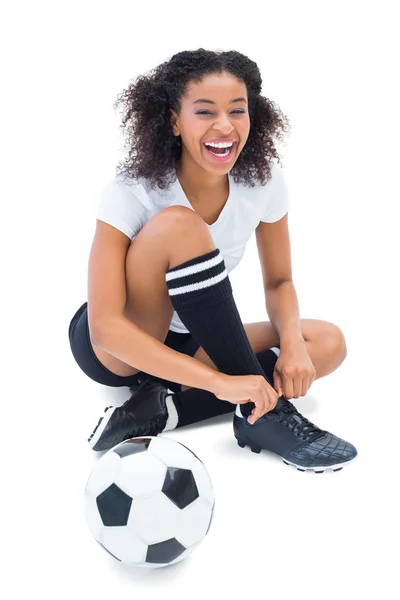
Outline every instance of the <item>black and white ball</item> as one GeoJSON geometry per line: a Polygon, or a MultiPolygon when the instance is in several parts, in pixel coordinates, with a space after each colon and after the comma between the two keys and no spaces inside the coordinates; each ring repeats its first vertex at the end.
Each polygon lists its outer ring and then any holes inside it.
{"type": "Polygon", "coordinates": [[[184,445],[170,438],[150,436],[130,439],[117,445],[102,456],[92,470],[85,489],[85,514],[88,525],[94,537],[113,557],[126,564],[144,567],[162,567],[181,561],[197,547],[208,533],[213,515],[215,500],[212,482],[206,468],[200,459],[184,445]]]}

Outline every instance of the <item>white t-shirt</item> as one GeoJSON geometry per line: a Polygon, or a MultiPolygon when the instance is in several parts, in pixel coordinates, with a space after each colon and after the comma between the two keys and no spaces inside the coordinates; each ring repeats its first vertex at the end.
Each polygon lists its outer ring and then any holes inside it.
{"type": "MultiPolygon", "coordinates": [[[[238,265],[244,253],[247,243],[260,221],[273,222],[280,220],[288,211],[290,203],[283,171],[279,164],[272,164],[271,169],[271,178],[264,186],[257,184],[252,188],[235,182],[229,172],[229,197],[217,220],[211,225],[206,224],[216,247],[224,258],[228,274],[238,265]]],[[[156,186],[152,189],[147,180],[128,177],[126,173],[116,175],[105,187],[101,193],[97,209],[96,218],[113,226],[133,240],[145,223],[161,210],[170,206],[184,206],[194,210],[186,196],[178,179],[166,190],[162,190],[156,186]]],[[[170,325],[170,330],[181,333],[187,333],[188,329],[184,326],[175,310],[170,325]]]]}

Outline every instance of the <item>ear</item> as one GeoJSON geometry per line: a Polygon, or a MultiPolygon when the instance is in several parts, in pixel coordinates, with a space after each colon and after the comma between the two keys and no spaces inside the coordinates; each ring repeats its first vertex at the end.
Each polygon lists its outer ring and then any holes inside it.
{"type": "Polygon", "coordinates": [[[170,122],[175,136],[179,136],[180,135],[179,128],[177,124],[178,116],[173,109],[170,109],[171,115],[170,122]]]}

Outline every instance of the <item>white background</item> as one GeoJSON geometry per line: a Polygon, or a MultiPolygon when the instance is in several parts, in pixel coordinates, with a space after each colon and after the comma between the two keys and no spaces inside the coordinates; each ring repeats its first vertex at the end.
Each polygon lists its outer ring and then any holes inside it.
{"type": "MultiPolygon", "coordinates": [[[[399,354],[398,232],[399,170],[398,22],[395,18],[395,2],[178,2],[81,2],[16,2],[2,10],[1,175],[3,293],[2,298],[2,537],[4,598],[138,597],[187,598],[319,598],[398,598],[398,540],[399,354]],[[340,325],[347,339],[348,358],[336,372],[315,382],[307,396],[294,401],[298,409],[317,424],[356,444],[360,458],[343,471],[316,476],[286,467],[279,458],[240,449],[232,436],[231,417],[167,433],[197,453],[209,469],[217,497],[216,513],[209,535],[191,557],[171,568],[137,572],[112,560],[93,540],[83,517],[83,491],[97,457],[85,442],[106,405],[125,401],[129,388],[111,389],[88,379],[74,362],[66,334],[71,316],[86,299],[87,262],[95,226],[94,213],[101,189],[114,175],[117,162],[123,157],[119,118],[111,106],[129,81],[180,51],[199,48],[239,50],[258,63],[263,79],[263,94],[276,102],[289,119],[293,131],[279,147],[291,200],[290,221],[293,273],[302,318],[324,319],[340,325]]],[[[231,280],[243,323],[267,319],[254,237],[231,280]]]]}

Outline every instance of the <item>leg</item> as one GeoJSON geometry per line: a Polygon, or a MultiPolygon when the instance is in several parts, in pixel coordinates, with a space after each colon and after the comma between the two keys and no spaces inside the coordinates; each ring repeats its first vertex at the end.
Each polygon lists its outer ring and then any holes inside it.
{"type": "MultiPolygon", "coordinates": [[[[344,336],[340,328],[332,323],[326,321],[314,319],[300,319],[302,335],[305,341],[307,350],[316,370],[316,379],[326,376],[336,370],[344,360],[347,354],[346,344],[344,336]]],[[[258,322],[243,325],[254,353],[258,353],[272,347],[278,347],[280,342],[279,337],[275,329],[270,322],[258,322]]],[[[212,368],[217,369],[205,352],[203,348],[199,348],[194,357],[196,359],[212,368]]],[[[189,386],[182,386],[182,392],[189,388],[189,386]]]]}
{"type": "MultiPolygon", "coordinates": [[[[142,330],[163,343],[168,333],[174,309],[171,303],[165,279],[165,272],[172,266],[188,260],[195,256],[211,251],[215,246],[202,219],[189,208],[176,206],[162,210],[145,224],[131,244],[128,250],[125,264],[127,299],[124,315],[142,330]]],[[[136,374],[139,370],[125,363],[97,346],[93,345],[93,349],[97,357],[106,368],[117,375],[128,376],[136,374]]]]}
{"type": "MultiPolygon", "coordinates": [[[[267,375],[251,345],[233,298],[232,289],[218,248],[207,257],[197,257],[185,265],[180,265],[166,274],[168,288],[172,296],[172,302],[183,322],[211,359],[219,371],[231,375],[267,375]]],[[[237,388],[235,400],[241,399],[241,403],[236,406],[233,422],[233,433],[240,447],[249,446],[253,452],[259,453],[264,449],[279,455],[287,464],[291,464],[302,470],[311,469],[319,473],[327,469],[339,470],[357,456],[357,450],[353,445],[313,424],[296,409],[290,401],[280,396],[275,403],[263,402],[264,398],[244,386],[241,391],[237,388]]],[[[177,394],[182,396],[190,395],[197,390],[188,389],[177,394]]],[[[269,348],[263,352],[270,356],[275,353],[269,348]]],[[[229,388],[224,398],[229,399],[229,388]]],[[[280,357],[285,352],[282,346],[280,357]]]]}

